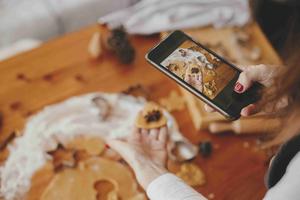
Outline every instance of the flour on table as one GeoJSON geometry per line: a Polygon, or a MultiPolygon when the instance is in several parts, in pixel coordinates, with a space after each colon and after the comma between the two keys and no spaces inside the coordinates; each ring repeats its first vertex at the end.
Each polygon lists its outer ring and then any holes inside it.
{"type": "MultiPolygon", "coordinates": [[[[102,137],[109,137],[116,138],[125,137],[133,130],[136,117],[138,112],[142,109],[146,102],[143,98],[137,98],[132,96],[116,93],[109,94],[107,93],[92,93],[71,98],[60,103],[45,107],[43,110],[30,118],[28,120],[23,131],[23,135],[15,140],[9,147],[10,154],[5,164],[0,169],[1,186],[0,191],[1,196],[8,200],[17,199],[22,199],[26,193],[30,188],[31,182],[31,178],[37,170],[39,170],[47,161],[53,159],[46,152],[56,149],[58,143],[64,144],[73,139],[80,136],[102,137]],[[99,107],[94,104],[92,100],[98,96],[104,98],[109,102],[112,108],[109,115],[105,120],[101,120],[99,107]]],[[[168,112],[164,111],[168,121],[168,125],[171,141],[187,141],[179,131],[175,120],[168,112]]]]}

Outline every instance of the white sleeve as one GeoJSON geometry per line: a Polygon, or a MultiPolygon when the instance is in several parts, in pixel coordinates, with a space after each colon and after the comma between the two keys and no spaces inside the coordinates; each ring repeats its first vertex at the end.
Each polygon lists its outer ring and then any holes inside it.
{"type": "Polygon", "coordinates": [[[204,197],[199,193],[191,187],[184,183],[181,179],[174,175],[170,173],[169,173],[162,175],[151,182],[148,187],[146,192],[147,192],[148,197],[152,200],[206,200],[206,198],[204,197]]]}
{"type": "Polygon", "coordinates": [[[283,200],[281,199],[295,200],[299,199],[300,195],[300,152],[296,154],[296,155],[291,161],[288,166],[286,172],[279,182],[269,190],[264,198],[264,200],[283,200]]]}

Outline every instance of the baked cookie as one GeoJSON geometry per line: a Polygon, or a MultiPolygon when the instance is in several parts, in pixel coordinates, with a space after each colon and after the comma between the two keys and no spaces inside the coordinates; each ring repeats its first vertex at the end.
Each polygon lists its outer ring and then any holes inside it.
{"type": "Polygon", "coordinates": [[[172,72],[176,74],[178,77],[183,78],[185,74],[186,68],[186,63],[182,61],[178,60],[171,60],[173,61],[169,63],[166,67],[168,69],[172,72]]]}
{"type": "Polygon", "coordinates": [[[192,163],[185,163],[181,165],[180,169],[176,174],[177,176],[183,180],[184,180],[184,182],[193,187],[200,186],[204,185],[206,182],[205,175],[203,171],[196,165],[192,163]]]}
{"type": "Polygon", "coordinates": [[[136,127],[141,128],[148,129],[159,128],[165,126],[167,122],[167,120],[162,111],[161,107],[156,104],[152,102],[146,104],[143,110],[139,112],[135,123],[136,127]]]}
{"type": "Polygon", "coordinates": [[[216,93],[218,89],[217,88],[216,82],[213,80],[211,81],[205,82],[204,85],[204,95],[205,93],[208,97],[213,98],[216,96],[216,93]]]}
{"type": "Polygon", "coordinates": [[[201,92],[203,91],[203,77],[201,69],[197,64],[189,64],[186,70],[186,71],[184,79],[185,81],[197,89],[201,92]]]}

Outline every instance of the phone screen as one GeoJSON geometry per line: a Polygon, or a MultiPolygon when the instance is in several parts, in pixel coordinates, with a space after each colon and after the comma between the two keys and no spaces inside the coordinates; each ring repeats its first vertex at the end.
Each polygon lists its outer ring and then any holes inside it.
{"type": "Polygon", "coordinates": [[[232,64],[227,61],[202,45],[194,41],[191,37],[180,31],[175,31],[166,38],[149,52],[146,57],[154,66],[205,102],[212,106],[222,114],[231,119],[236,119],[240,116],[240,112],[242,108],[256,101],[260,98],[260,89],[263,87],[258,83],[254,83],[253,86],[241,94],[236,93],[234,90],[235,85],[241,71],[232,64]]]}
{"type": "Polygon", "coordinates": [[[214,100],[218,102],[224,106],[224,104],[230,104],[231,100],[230,96],[227,94],[232,94],[234,84],[239,73],[238,70],[230,66],[219,59],[209,52],[192,41],[186,40],[174,51],[161,62],[160,64],[180,78],[200,92],[208,98],[214,100]]]}

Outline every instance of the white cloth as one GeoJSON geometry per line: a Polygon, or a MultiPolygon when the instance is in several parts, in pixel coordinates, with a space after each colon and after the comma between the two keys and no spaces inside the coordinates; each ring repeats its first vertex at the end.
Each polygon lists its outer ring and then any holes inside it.
{"type": "Polygon", "coordinates": [[[8,47],[11,44],[19,40],[26,38],[33,38],[39,40],[44,41],[62,34],[76,30],[84,26],[95,23],[99,17],[114,11],[125,8],[132,5],[137,0],[0,0],[0,48],[8,47]]]}
{"type": "Polygon", "coordinates": [[[170,173],[167,173],[157,178],[149,184],[149,185],[146,192],[147,192],[148,197],[152,200],[206,200],[206,198],[189,186],[182,181],[181,179],[170,173]]]}
{"type": "MultiPolygon", "coordinates": [[[[118,93],[104,93],[96,92],[73,97],[59,103],[47,106],[42,110],[29,118],[24,128],[22,136],[18,137],[8,146],[9,150],[9,155],[4,164],[0,166],[0,199],[10,200],[23,199],[24,194],[30,189],[32,176],[51,158],[47,152],[55,150],[58,144],[65,145],[75,138],[82,137],[95,138],[125,138],[132,132],[137,115],[146,104],[146,100],[142,97],[137,98],[130,95],[126,95],[118,93]],[[101,106],[94,102],[97,97],[108,103],[107,105],[102,102],[101,106]],[[106,116],[107,108],[109,108],[109,115],[104,121],[103,117],[106,116]]],[[[179,141],[184,142],[188,145],[192,145],[183,136],[178,129],[177,123],[170,113],[164,110],[164,114],[167,119],[167,126],[170,140],[167,146],[169,158],[172,158],[172,146],[179,141]]]]}
{"type": "Polygon", "coordinates": [[[178,0],[142,0],[142,1],[128,8],[110,14],[99,19],[99,23],[107,23],[112,28],[118,26],[123,25],[129,33],[144,34],[150,34],[163,31],[187,28],[210,25],[211,24],[216,27],[231,26],[241,26],[246,24],[250,18],[250,14],[248,0],[184,0],[186,1],[178,0]]]}
{"type": "Polygon", "coordinates": [[[266,195],[264,199],[265,200],[284,200],[282,199],[291,200],[299,200],[300,198],[300,189],[299,191],[300,185],[300,153],[299,151],[291,161],[288,166],[285,174],[276,185],[269,190],[266,195]]]}
{"type": "MultiPolygon", "coordinates": [[[[147,193],[148,197],[152,200],[205,200],[206,198],[196,191],[191,187],[186,184],[180,179],[174,175],[167,173],[157,178],[150,183],[147,189],[147,193]]],[[[299,200],[300,198],[300,163],[300,151],[292,160],[289,165],[285,174],[277,184],[268,191],[263,200],[284,200],[282,199],[291,200],[299,200]]]]}
{"type": "Polygon", "coordinates": [[[23,52],[25,52],[33,49],[36,48],[41,45],[42,42],[38,40],[32,39],[23,39],[14,43],[8,47],[0,49],[0,61],[7,59],[23,52]]]}

